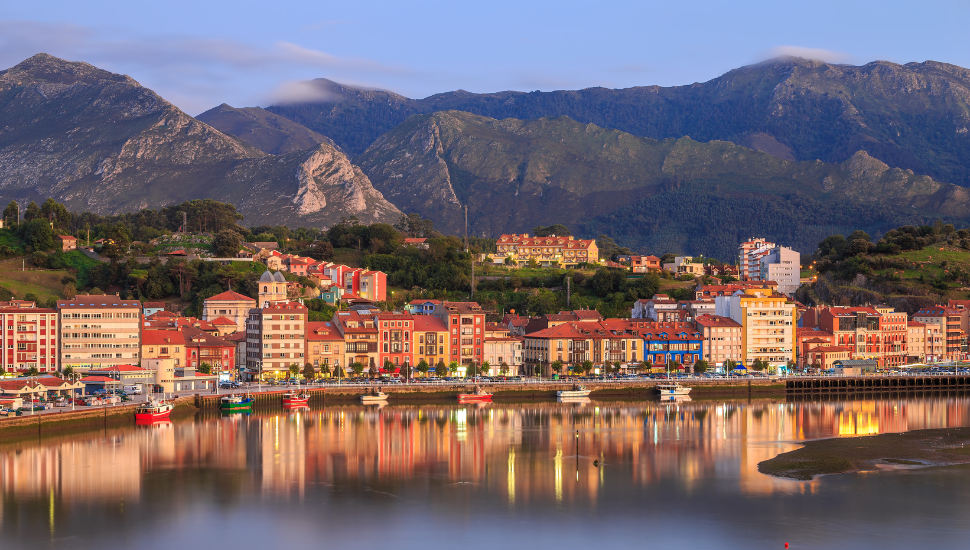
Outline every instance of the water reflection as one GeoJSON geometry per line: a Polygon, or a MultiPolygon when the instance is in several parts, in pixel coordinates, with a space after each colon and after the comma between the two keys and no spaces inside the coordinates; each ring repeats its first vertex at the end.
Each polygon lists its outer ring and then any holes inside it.
{"type": "Polygon", "coordinates": [[[0,445],[1,537],[15,542],[84,534],[115,521],[137,528],[175,517],[210,500],[226,510],[285,502],[312,503],[317,507],[354,506],[353,499],[381,496],[445,503],[446,514],[468,509],[475,500],[509,510],[590,509],[619,503],[636,508],[645,494],[690,495],[711,491],[738,498],[813,493],[819,484],[777,480],[758,473],[756,464],[807,439],[970,425],[970,399],[950,398],[791,403],[773,400],[667,403],[617,402],[394,406],[381,407],[339,406],[246,416],[218,417],[0,445]]]}

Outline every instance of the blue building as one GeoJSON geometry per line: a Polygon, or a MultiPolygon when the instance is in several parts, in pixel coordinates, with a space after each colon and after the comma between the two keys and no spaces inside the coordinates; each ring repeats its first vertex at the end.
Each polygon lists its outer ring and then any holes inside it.
{"type": "Polygon", "coordinates": [[[692,365],[703,358],[703,335],[688,323],[672,322],[670,323],[655,323],[656,327],[641,329],[638,332],[643,341],[644,361],[657,367],[663,367],[670,362],[676,362],[686,367],[692,365]]]}

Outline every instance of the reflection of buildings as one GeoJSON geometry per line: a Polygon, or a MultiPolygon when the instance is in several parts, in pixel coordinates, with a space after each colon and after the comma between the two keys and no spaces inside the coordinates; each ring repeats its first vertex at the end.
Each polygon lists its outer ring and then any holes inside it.
{"type": "Polygon", "coordinates": [[[678,404],[595,402],[585,405],[546,403],[475,406],[446,405],[370,407],[340,406],[298,412],[222,418],[88,436],[65,436],[41,443],[23,443],[0,448],[0,478],[5,514],[27,499],[54,499],[61,505],[140,501],[151,495],[150,475],[195,471],[210,476],[220,490],[302,498],[311,485],[389,487],[419,478],[423,487],[464,484],[484,490],[514,506],[545,502],[594,504],[605,496],[604,485],[611,482],[636,487],[655,485],[689,489],[704,479],[735,483],[744,492],[802,491],[805,484],[773,479],[757,472],[757,464],[808,439],[941,427],[970,425],[970,400],[961,398],[789,403],[768,400],[678,404]],[[594,468],[592,460],[598,460],[607,467],[594,468]]]}

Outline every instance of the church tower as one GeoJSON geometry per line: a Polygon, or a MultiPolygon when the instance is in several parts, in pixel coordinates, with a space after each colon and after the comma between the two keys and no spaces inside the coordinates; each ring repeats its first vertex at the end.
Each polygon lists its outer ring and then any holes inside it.
{"type": "Polygon", "coordinates": [[[272,273],[267,269],[259,279],[259,287],[258,302],[261,307],[266,307],[274,302],[283,301],[287,301],[287,295],[286,280],[281,272],[272,273]]]}

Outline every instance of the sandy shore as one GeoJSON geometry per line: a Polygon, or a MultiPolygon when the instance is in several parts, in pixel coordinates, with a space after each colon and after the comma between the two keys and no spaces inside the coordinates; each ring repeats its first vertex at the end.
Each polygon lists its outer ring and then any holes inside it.
{"type": "Polygon", "coordinates": [[[759,472],[778,477],[800,480],[809,480],[819,475],[846,473],[862,471],[949,465],[970,463],[970,428],[945,428],[912,431],[898,434],[883,434],[872,436],[837,438],[805,442],[804,447],[779,455],[772,459],[758,463],[759,472]]]}

